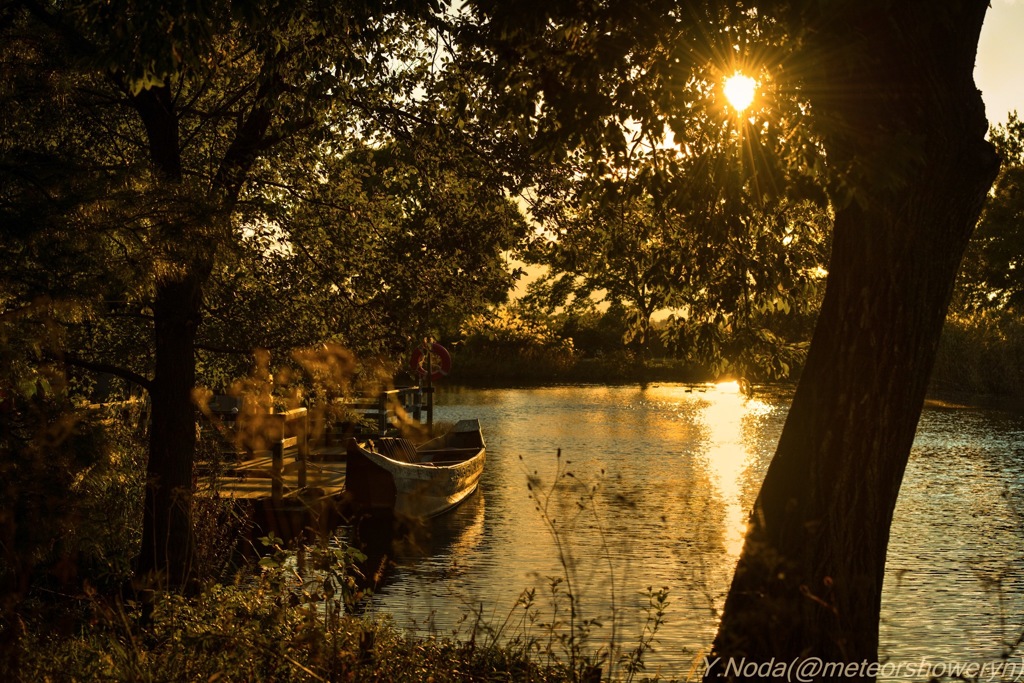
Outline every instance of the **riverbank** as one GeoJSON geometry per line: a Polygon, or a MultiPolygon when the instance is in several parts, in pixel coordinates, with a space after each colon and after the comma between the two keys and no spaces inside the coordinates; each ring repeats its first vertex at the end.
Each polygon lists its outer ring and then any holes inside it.
{"type": "Polygon", "coordinates": [[[552,683],[625,679],[619,674],[609,675],[606,655],[576,651],[573,656],[559,650],[563,641],[519,635],[507,624],[486,623],[481,616],[469,614],[464,631],[425,638],[408,635],[385,617],[360,616],[358,606],[337,574],[320,567],[321,579],[300,581],[292,566],[264,561],[261,575],[230,585],[212,585],[193,597],[159,593],[147,607],[138,602],[106,599],[88,593],[37,606],[41,611],[0,627],[0,679],[13,682],[109,680],[114,681],[244,681],[248,683],[295,681],[347,681],[399,683],[492,682],[552,683]]]}
{"type": "Polygon", "coordinates": [[[159,601],[151,621],[143,627],[138,606],[109,604],[94,599],[87,605],[93,617],[73,635],[52,635],[52,623],[23,623],[0,663],[0,673],[5,681],[245,681],[249,683],[292,681],[350,681],[410,683],[499,680],[552,683],[574,680],[564,667],[540,665],[531,660],[526,645],[482,646],[471,640],[409,638],[386,621],[348,616],[332,617],[312,604],[292,604],[286,595],[263,583],[256,587],[213,587],[194,599],[167,595],[159,601]]]}
{"type": "Polygon", "coordinates": [[[1014,399],[1024,404],[1024,322],[1011,315],[999,312],[989,312],[966,317],[951,316],[946,323],[941,340],[932,377],[932,390],[936,392],[954,393],[983,399],[1014,399]]]}

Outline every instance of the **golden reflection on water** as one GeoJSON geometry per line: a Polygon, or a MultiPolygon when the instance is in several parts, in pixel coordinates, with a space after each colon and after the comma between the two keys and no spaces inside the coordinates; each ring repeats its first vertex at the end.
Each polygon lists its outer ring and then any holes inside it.
{"type": "Polygon", "coordinates": [[[755,470],[756,456],[752,449],[752,432],[756,430],[757,419],[768,414],[773,407],[757,399],[743,396],[736,381],[717,384],[708,395],[708,405],[700,415],[707,430],[708,465],[725,507],[723,539],[727,553],[733,561],[737,560],[742,547],[751,505],[750,493],[760,484],[762,473],[755,470]]]}
{"type": "Polygon", "coordinates": [[[744,443],[742,424],[753,401],[744,398],[735,383],[728,383],[715,387],[709,395],[709,403],[700,415],[708,433],[708,445],[707,462],[712,475],[711,480],[717,487],[725,508],[723,540],[727,554],[733,559],[737,559],[742,547],[747,518],[749,513],[742,499],[744,473],[747,472],[751,454],[744,443]]]}
{"type": "Polygon", "coordinates": [[[584,608],[602,618],[615,608],[628,633],[642,627],[643,589],[649,585],[672,588],[677,625],[664,633],[663,662],[687,661],[710,640],[742,545],[745,521],[777,432],[758,417],[777,411],[779,405],[744,396],[735,382],[716,386],[654,385],[643,387],[552,387],[542,389],[455,391],[445,396],[440,411],[481,418],[488,444],[488,463],[481,486],[488,505],[482,535],[469,533],[472,543],[462,543],[465,519],[453,520],[451,539],[422,561],[404,564],[380,601],[422,624],[435,616],[438,623],[458,621],[452,607],[463,604],[512,605],[524,588],[546,589],[550,577],[560,576],[569,563],[584,608]],[[537,507],[542,507],[560,536],[556,544],[537,507]],[[561,466],[554,456],[557,448],[562,448],[561,466]],[[560,466],[573,476],[558,478],[560,466]]]}

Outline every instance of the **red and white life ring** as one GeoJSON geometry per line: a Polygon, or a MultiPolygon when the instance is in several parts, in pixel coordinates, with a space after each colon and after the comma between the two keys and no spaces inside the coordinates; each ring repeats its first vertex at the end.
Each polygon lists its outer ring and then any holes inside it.
{"type": "MultiPolygon", "coordinates": [[[[437,342],[433,342],[430,346],[430,353],[433,357],[430,377],[432,381],[440,380],[450,373],[452,365],[452,359],[447,349],[437,342]]],[[[425,360],[426,346],[420,346],[413,350],[410,362],[412,371],[422,377],[426,377],[427,371],[425,360]]]]}

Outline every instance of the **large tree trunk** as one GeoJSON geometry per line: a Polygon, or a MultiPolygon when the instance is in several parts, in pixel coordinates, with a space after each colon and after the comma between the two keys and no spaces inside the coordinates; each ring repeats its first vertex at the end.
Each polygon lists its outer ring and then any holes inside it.
{"type": "MultiPolygon", "coordinates": [[[[174,257],[179,245],[189,241],[186,233],[191,222],[182,215],[173,233],[167,235],[167,261],[164,273],[158,273],[154,297],[154,375],[151,385],[151,417],[141,552],[136,565],[136,575],[152,585],[174,588],[182,587],[191,576],[194,545],[191,515],[192,480],[196,442],[196,425],[192,394],[195,383],[194,342],[199,321],[203,280],[187,260],[174,257]]],[[[132,99],[147,132],[150,155],[162,181],[171,186],[181,184],[182,168],[177,116],[169,86],[161,86],[142,91],[132,99]]]]}
{"type": "MultiPolygon", "coordinates": [[[[819,17],[807,43],[814,65],[809,90],[815,116],[833,122],[824,135],[829,162],[845,171],[853,199],[837,189],[834,243],[825,297],[807,363],[777,449],[758,498],[711,657],[706,680],[774,678],[768,666],[816,656],[826,663],[877,662],[879,610],[890,525],[960,259],[999,164],[984,137],[987,126],[972,72],[986,0],[971,0],[960,3],[903,2],[884,12],[869,3],[839,3],[843,17],[819,17]]],[[[836,668],[819,671],[814,680],[874,680],[870,665],[844,677],[836,668]]]]}
{"type": "Polygon", "coordinates": [[[192,395],[195,384],[194,342],[200,314],[201,285],[193,274],[158,282],[154,307],[155,329],[155,376],[152,383],[151,400],[152,413],[142,547],[137,568],[137,574],[148,575],[157,585],[173,588],[184,586],[192,575],[194,552],[191,504],[196,433],[195,411],[192,395]]]}
{"type": "MultiPolygon", "coordinates": [[[[236,132],[209,187],[207,202],[218,210],[198,217],[182,214],[174,232],[165,236],[166,262],[163,273],[158,273],[154,301],[155,371],[151,393],[151,420],[142,548],[136,567],[136,576],[174,590],[186,585],[193,576],[194,541],[191,512],[196,441],[196,414],[193,398],[196,377],[194,345],[201,316],[203,289],[211,273],[215,251],[230,234],[230,215],[256,158],[264,149],[275,97],[284,86],[268,61],[252,108],[236,132]],[[204,221],[205,230],[196,230],[196,220],[204,221]]],[[[177,116],[168,85],[141,91],[132,101],[146,128],[151,159],[166,183],[175,184],[182,182],[182,165],[177,116]]]]}

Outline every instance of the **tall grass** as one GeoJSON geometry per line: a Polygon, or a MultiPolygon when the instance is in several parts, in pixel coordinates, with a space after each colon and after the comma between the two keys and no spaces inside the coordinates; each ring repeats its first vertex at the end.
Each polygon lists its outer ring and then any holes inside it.
{"type": "Polygon", "coordinates": [[[110,680],[125,681],[416,681],[567,681],[566,671],[534,664],[524,649],[477,646],[472,640],[410,638],[385,620],[352,615],[352,607],[362,596],[352,571],[360,556],[350,548],[321,546],[297,552],[283,550],[278,539],[266,537],[271,552],[260,564],[227,585],[214,584],[192,597],[160,592],[149,614],[134,600],[107,600],[92,592],[80,597],[78,608],[85,617],[75,636],[53,636],[44,621],[22,620],[16,626],[8,656],[0,660],[0,680],[13,681],[110,680]]]}

